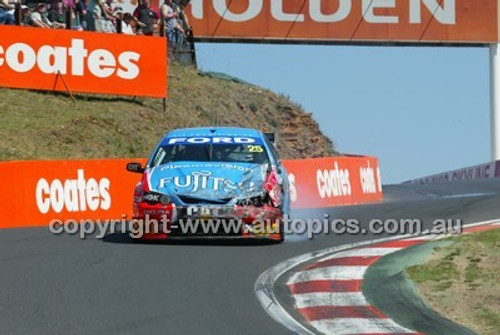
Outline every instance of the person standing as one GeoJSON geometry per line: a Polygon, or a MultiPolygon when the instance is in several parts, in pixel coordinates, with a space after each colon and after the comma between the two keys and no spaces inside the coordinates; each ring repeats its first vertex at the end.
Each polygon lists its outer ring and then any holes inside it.
{"type": "Polygon", "coordinates": [[[52,27],[54,28],[58,28],[62,29],[66,28],[66,18],[67,14],[66,10],[62,1],[58,0],[58,1],[54,2],[51,9],[48,14],[48,20],[52,23],[52,27]]]}
{"type": "Polygon", "coordinates": [[[157,8],[150,5],[150,0],[140,0],[139,6],[134,11],[133,15],[137,20],[138,25],[137,34],[140,35],[152,36],[154,32],[155,28],[157,28],[160,17],[157,8]]]}
{"type": "Polygon", "coordinates": [[[0,0],[0,24],[4,24],[11,25],[15,24],[15,19],[14,15],[9,11],[12,11],[15,7],[14,5],[10,4],[8,0],[0,0]]]}
{"type": "Polygon", "coordinates": [[[174,6],[172,0],[165,0],[161,8],[162,19],[164,20],[165,24],[166,34],[168,46],[168,51],[169,59],[174,59],[174,53],[177,49],[178,44],[178,34],[184,35],[185,31],[184,30],[179,23],[177,19],[180,14],[174,10],[174,6]]]}
{"type": "Polygon", "coordinates": [[[78,24],[81,27],[85,30],[87,30],[87,21],[86,19],[88,7],[88,0],[75,0],[75,13],[78,24]]]}
{"type": "Polygon", "coordinates": [[[183,30],[177,30],[176,41],[177,47],[183,46],[186,33],[191,29],[190,27],[188,17],[185,13],[184,8],[189,2],[189,0],[179,1],[181,0],[172,0],[172,7],[175,12],[177,12],[177,16],[176,18],[178,23],[183,30]]]}

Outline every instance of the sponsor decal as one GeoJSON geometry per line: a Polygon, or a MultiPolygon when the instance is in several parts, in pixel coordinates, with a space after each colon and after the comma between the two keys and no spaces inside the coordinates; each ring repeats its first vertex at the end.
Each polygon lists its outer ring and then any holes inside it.
{"type": "Polygon", "coordinates": [[[378,189],[378,193],[382,194],[383,191],[382,182],[380,167],[377,166],[377,181],[378,189]]]}
{"type": "Polygon", "coordinates": [[[142,201],[149,202],[159,202],[161,195],[159,194],[148,193],[144,195],[143,194],[142,201]]]}
{"type": "Polygon", "coordinates": [[[97,49],[90,51],[86,48],[84,39],[71,39],[70,46],[54,46],[45,44],[36,50],[26,43],[15,43],[4,47],[0,44],[0,66],[6,66],[15,72],[20,73],[28,72],[36,68],[40,71],[46,74],[57,74],[58,72],[63,75],[69,74],[73,76],[83,76],[88,73],[98,78],[107,78],[112,76],[116,76],[123,79],[130,80],[137,78],[140,71],[138,64],[141,55],[136,52],[125,51],[116,56],[110,51],[104,48],[97,49]]]}
{"type": "Polygon", "coordinates": [[[176,137],[167,139],[167,144],[171,145],[180,144],[249,144],[260,143],[259,139],[255,138],[245,137],[176,137]]]}
{"type": "Polygon", "coordinates": [[[366,194],[373,194],[377,193],[377,184],[375,176],[375,170],[371,167],[370,166],[370,162],[368,161],[367,163],[368,167],[360,167],[359,170],[362,189],[363,193],[366,194]]]}
{"type": "Polygon", "coordinates": [[[352,43],[359,41],[373,41],[388,42],[392,41],[420,43],[425,42],[453,42],[460,43],[469,42],[498,43],[498,0],[335,0],[306,0],[302,1],[262,0],[229,1],[225,0],[192,0],[187,11],[198,38],[211,39],[232,39],[285,40],[291,43],[297,40],[306,41],[348,41],[352,43]]]}
{"type": "Polygon", "coordinates": [[[197,171],[187,175],[164,178],[159,179],[158,189],[162,189],[171,183],[177,189],[182,189],[189,193],[194,193],[200,190],[206,190],[230,192],[239,189],[249,191],[254,191],[255,187],[255,183],[251,181],[242,183],[236,183],[228,179],[214,176],[211,171],[197,171]]]}
{"type": "Polygon", "coordinates": [[[352,190],[351,185],[349,169],[340,169],[336,160],[334,164],[334,169],[328,170],[317,170],[317,176],[316,174],[317,181],[318,191],[321,198],[326,198],[348,196],[352,195],[351,190],[352,190]]]}
{"type": "Polygon", "coordinates": [[[291,173],[288,174],[289,187],[289,191],[290,201],[292,202],[296,202],[298,199],[298,195],[296,185],[296,178],[295,174],[291,173]]]}
{"type": "MultiPolygon", "coordinates": [[[[171,169],[179,169],[194,168],[198,169],[209,168],[216,169],[220,168],[225,169],[231,169],[240,171],[242,172],[251,171],[254,169],[248,167],[236,164],[226,163],[210,163],[198,163],[193,164],[179,163],[166,164],[159,167],[161,171],[171,169]]],[[[267,171],[267,165],[263,165],[262,168],[267,171]]]]}
{"type": "Polygon", "coordinates": [[[153,167],[157,166],[162,162],[166,155],[166,152],[161,146],[158,150],[158,151],[153,159],[152,164],[153,167]]]}
{"type": "Polygon", "coordinates": [[[167,205],[171,203],[171,200],[169,196],[165,194],[163,194],[152,192],[146,192],[141,196],[143,197],[136,198],[138,197],[134,197],[135,201],[140,202],[145,202],[151,204],[156,204],[160,203],[163,205],[167,205]]]}
{"type": "Polygon", "coordinates": [[[416,183],[420,184],[441,182],[456,181],[462,181],[484,179],[488,179],[493,178],[500,177],[500,161],[495,162],[483,164],[454,171],[447,172],[418,179],[408,181],[405,183],[416,183]]]}
{"type": "Polygon", "coordinates": [[[50,182],[43,178],[39,179],[36,188],[35,194],[37,206],[40,213],[45,214],[51,210],[59,214],[64,209],[69,212],[77,212],[89,210],[94,211],[100,209],[105,210],[109,209],[111,205],[110,188],[110,180],[106,178],[102,178],[98,182],[95,178],[85,179],[84,170],[78,169],[76,179],[67,179],[63,181],[55,179],[50,182]]]}
{"type": "Polygon", "coordinates": [[[432,177],[431,181],[434,182],[442,182],[449,181],[450,179],[449,175],[447,174],[443,175],[441,175],[432,177]]]}
{"type": "MultiPolygon", "coordinates": [[[[489,179],[492,175],[493,170],[492,165],[488,163],[489,164],[485,164],[461,170],[450,173],[451,175],[451,180],[458,181],[477,179],[489,179]]],[[[450,179],[448,176],[446,180],[450,179]]]]}
{"type": "Polygon", "coordinates": [[[321,23],[333,23],[350,20],[352,16],[361,16],[364,22],[378,24],[397,24],[406,19],[407,23],[418,24],[422,23],[422,9],[429,11],[436,21],[444,25],[456,25],[456,0],[444,0],[441,5],[437,0],[408,0],[408,16],[401,12],[394,12],[394,9],[403,7],[394,0],[339,0],[336,10],[327,12],[322,0],[309,0],[307,5],[302,12],[289,12],[291,5],[286,5],[283,0],[248,0],[244,10],[237,12],[230,8],[226,0],[214,0],[210,1],[192,0],[192,14],[195,19],[205,20],[205,6],[212,6],[214,11],[225,20],[233,22],[247,22],[256,18],[269,8],[272,19],[281,22],[306,22],[306,18],[311,21],[321,23]],[[359,13],[355,13],[353,1],[361,2],[361,7],[359,13]]]}

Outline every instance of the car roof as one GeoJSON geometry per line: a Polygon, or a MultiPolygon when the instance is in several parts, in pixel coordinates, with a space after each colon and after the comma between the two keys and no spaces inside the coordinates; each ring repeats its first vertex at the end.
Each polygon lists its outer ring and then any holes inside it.
{"type": "Polygon", "coordinates": [[[249,128],[227,127],[201,127],[199,128],[188,128],[176,129],[171,131],[163,138],[162,142],[169,138],[190,137],[211,137],[218,136],[241,137],[247,137],[262,138],[262,133],[255,129],[249,128]]]}

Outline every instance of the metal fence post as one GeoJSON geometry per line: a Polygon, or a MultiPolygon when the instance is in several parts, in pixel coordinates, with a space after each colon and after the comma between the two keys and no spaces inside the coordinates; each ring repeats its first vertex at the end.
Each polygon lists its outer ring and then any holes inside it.
{"type": "MultiPolygon", "coordinates": [[[[161,19],[159,27],[159,33],[160,37],[166,37],[165,30],[165,21],[162,19],[161,19]]],[[[163,98],[163,113],[166,113],[167,107],[167,99],[165,98],[163,98]]],[[[168,65],[167,68],[167,73],[164,75],[168,76],[168,65]]],[[[168,48],[168,44],[166,40],[165,41],[167,48],[168,48]]],[[[165,61],[168,62],[168,55],[167,58],[165,61]]],[[[168,49],[167,50],[167,56],[168,54],[168,49]]]]}
{"type": "Polygon", "coordinates": [[[116,21],[116,32],[120,34],[122,33],[122,20],[121,18],[117,18],[116,21]]]}
{"type": "Polygon", "coordinates": [[[500,48],[500,44],[495,43],[490,45],[490,88],[491,110],[491,160],[493,161],[500,160],[500,48]]]}
{"type": "Polygon", "coordinates": [[[160,37],[165,37],[165,23],[163,19],[161,19],[159,27],[159,33],[160,37]]]}
{"type": "Polygon", "coordinates": [[[15,9],[14,13],[15,19],[15,25],[20,26],[22,22],[22,15],[21,4],[22,3],[18,2],[16,3],[15,4],[15,9]]]}
{"type": "Polygon", "coordinates": [[[198,68],[197,63],[196,51],[195,47],[194,34],[192,27],[189,31],[188,36],[188,42],[190,46],[191,56],[191,61],[193,65],[197,68],[198,68]]]}
{"type": "Polygon", "coordinates": [[[68,8],[66,12],[66,29],[71,30],[72,30],[73,26],[73,22],[72,9],[68,8]]]}

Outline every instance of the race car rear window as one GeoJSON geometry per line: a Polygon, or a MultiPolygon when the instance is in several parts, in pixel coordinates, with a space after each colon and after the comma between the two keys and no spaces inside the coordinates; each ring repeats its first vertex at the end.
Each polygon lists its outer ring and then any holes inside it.
{"type": "Polygon", "coordinates": [[[156,166],[173,162],[189,161],[204,162],[225,162],[240,163],[269,164],[269,158],[265,148],[262,144],[258,143],[228,144],[216,144],[208,143],[206,144],[173,144],[160,146],[153,158],[152,162],[152,166],[156,166]]]}

